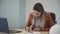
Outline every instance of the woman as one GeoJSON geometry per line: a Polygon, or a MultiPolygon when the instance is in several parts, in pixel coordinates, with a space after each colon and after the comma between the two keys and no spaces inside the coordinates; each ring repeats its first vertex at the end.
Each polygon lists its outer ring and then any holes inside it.
{"type": "Polygon", "coordinates": [[[25,26],[26,31],[30,31],[30,27],[32,24],[32,31],[49,31],[50,29],[54,24],[54,23],[49,12],[45,12],[45,11],[41,3],[36,3],[33,8],[33,12],[31,14],[30,12],[29,18],[27,22],[26,27],[25,26]]]}

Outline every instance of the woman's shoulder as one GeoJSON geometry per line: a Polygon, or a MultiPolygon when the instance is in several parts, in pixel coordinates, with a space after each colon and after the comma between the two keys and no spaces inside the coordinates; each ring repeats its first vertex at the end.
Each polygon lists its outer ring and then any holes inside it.
{"type": "Polygon", "coordinates": [[[33,18],[33,12],[30,12],[29,14],[30,15],[28,16],[33,18]]]}
{"type": "Polygon", "coordinates": [[[48,16],[51,12],[45,11],[45,12],[48,16]]]}
{"type": "Polygon", "coordinates": [[[33,16],[34,12],[31,12],[28,14],[33,16]]]}
{"type": "Polygon", "coordinates": [[[46,16],[50,16],[50,13],[52,12],[46,12],[46,16]]]}

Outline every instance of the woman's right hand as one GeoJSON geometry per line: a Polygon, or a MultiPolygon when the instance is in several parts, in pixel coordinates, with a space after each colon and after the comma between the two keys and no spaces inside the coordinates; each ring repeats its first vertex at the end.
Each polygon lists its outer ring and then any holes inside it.
{"type": "Polygon", "coordinates": [[[35,28],[34,31],[40,31],[42,29],[38,28],[35,28]]]}
{"type": "Polygon", "coordinates": [[[28,31],[30,31],[30,27],[26,27],[26,31],[30,32],[28,31]]]}

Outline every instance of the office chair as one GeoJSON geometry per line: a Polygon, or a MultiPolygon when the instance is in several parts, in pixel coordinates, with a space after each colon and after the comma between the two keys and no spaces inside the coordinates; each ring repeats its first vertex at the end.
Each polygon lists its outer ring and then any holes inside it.
{"type": "Polygon", "coordinates": [[[51,11],[51,16],[55,24],[57,23],[56,18],[56,17],[55,13],[52,13],[51,11]]]}

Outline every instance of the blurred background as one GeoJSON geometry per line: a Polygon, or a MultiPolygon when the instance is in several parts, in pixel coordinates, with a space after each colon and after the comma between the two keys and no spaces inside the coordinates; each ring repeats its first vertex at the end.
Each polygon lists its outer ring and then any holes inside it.
{"type": "Polygon", "coordinates": [[[0,0],[0,18],[7,18],[9,29],[17,29],[24,28],[26,24],[28,17],[29,13],[32,12],[33,6],[34,4],[38,2],[42,3],[43,7],[44,7],[45,11],[50,12],[52,12],[56,14],[56,20],[59,25],[60,23],[59,24],[60,20],[60,13],[59,15],[60,11],[60,0],[0,0]]]}

